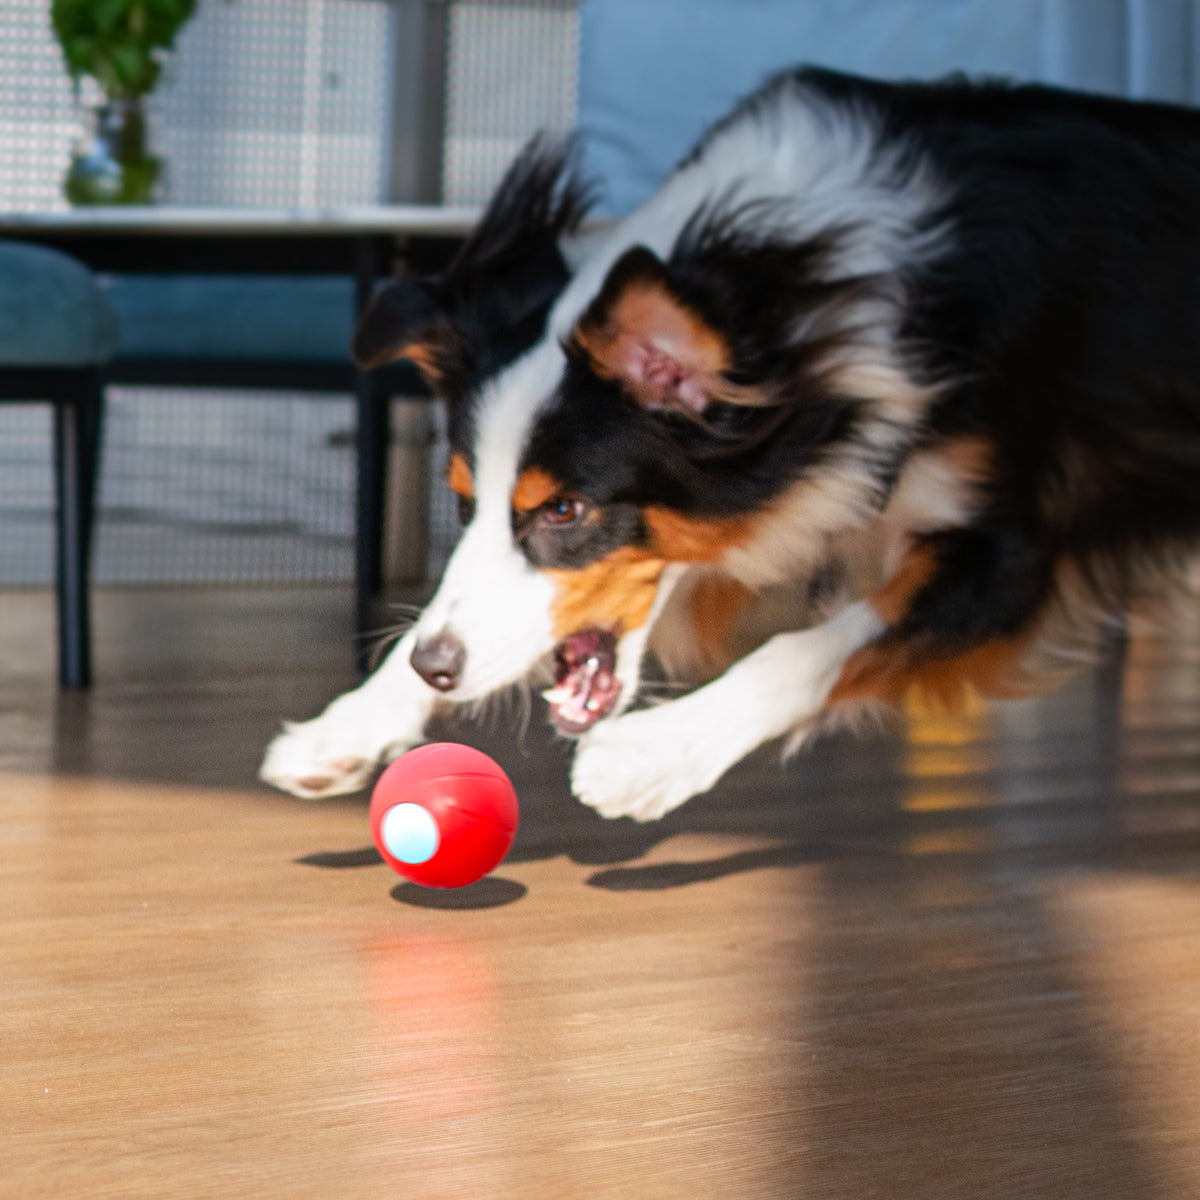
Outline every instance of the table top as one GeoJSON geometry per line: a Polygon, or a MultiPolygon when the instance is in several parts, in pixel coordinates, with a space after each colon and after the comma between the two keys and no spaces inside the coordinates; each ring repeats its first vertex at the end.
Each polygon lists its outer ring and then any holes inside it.
{"type": "Polygon", "coordinates": [[[429,236],[461,236],[471,231],[480,216],[479,208],[420,205],[376,205],[293,207],[177,206],[130,206],[84,207],[48,212],[0,212],[0,236],[27,234],[102,236],[215,236],[246,235],[331,236],[363,234],[409,234],[429,236]]]}

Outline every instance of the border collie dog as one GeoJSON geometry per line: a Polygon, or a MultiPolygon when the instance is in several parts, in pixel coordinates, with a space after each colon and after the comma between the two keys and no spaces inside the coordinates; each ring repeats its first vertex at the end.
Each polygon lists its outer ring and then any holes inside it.
{"type": "Polygon", "coordinates": [[[267,750],[263,778],[302,797],[360,789],[379,762],[415,744],[439,704],[473,702],[545,670],[553,725],[577,741],[570,782],[579,798],[605,815],[655,819],[712,786],[736,761],[771,738],[796,746],[826,720],[903,703],[913,691],[947,704],[969,692],[1000,697],[1032,691],[1100,642],[1106,628],[1183,577],[1200,540],[1200,113],[994,81],[891,85],[808,68],[778,75],[719,122],[645,206],[605,232],[569,271],[565,254],[587,205],[563,149],[536,142],[514,165],[477,231],[443,276],[398,279],[375,297],[355,336],[360,363],[411,358],[449,406],[449,485],[459,496],[465,529],[433,600],[372,676],[310,722],[288,726],[267,750]],[[701,686],[665,703],[635,706],[646,660],[701,686]]]}

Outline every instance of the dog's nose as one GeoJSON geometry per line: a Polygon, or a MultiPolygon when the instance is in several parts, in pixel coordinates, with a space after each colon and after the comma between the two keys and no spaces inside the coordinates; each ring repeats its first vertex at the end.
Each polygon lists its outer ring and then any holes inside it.
{"type": "Polygon", "coordinates": [[[411,655],[410,662],[415,671],[432,687],[440,691],[447,692],[454,689],[460,680],[466,656],[465,648],[459,639],[450,633],[444,631],[418,643],[411,655]]]}

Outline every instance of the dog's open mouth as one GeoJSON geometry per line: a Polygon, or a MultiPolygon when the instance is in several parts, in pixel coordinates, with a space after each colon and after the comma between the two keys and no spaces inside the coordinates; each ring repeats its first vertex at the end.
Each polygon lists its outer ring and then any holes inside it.
{"type": "Polygon", "coordinates": [[[560,733],[574,735],[582,734],[613,709],[622,688],[615,675],[616,639],[610,632],[599,630],[587,630],[565,639],[555,650],[555,685],[543,694],[549,705],[552,721],[560,733]]]}

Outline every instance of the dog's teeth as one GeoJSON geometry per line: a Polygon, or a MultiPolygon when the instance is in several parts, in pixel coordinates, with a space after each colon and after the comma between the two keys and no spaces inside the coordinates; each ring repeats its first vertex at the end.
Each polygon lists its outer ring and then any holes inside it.
{"type": "Polygon", "coordinates": [[[545,701],[552,705],[562,704],[569,700],[573,695],[573,689],[565,685],[559,685],[542,692],[542,696],[545,701]]]}

